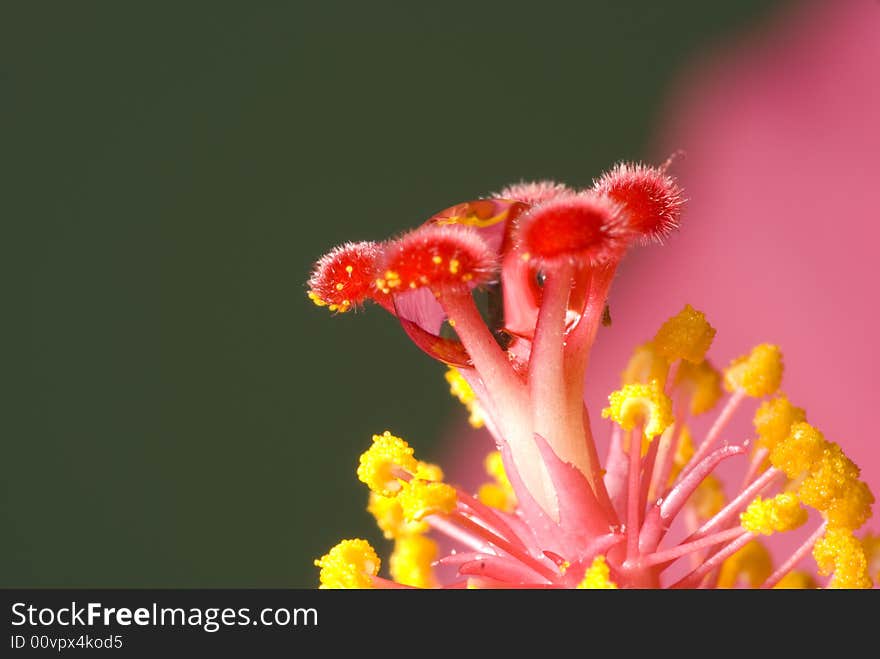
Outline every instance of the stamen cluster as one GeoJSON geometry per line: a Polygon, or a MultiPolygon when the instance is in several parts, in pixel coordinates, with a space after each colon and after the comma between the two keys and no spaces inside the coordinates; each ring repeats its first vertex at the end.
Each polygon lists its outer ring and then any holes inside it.
{"type": "Polygon", "coordinates": [[[703,313],[687,305],[637,348],[601,416],[614,423],[603,460],[582,395],[589,358],[617,267],[631,245],[664,241],[679,225],[683,193],[664,167],[621,163],[583,191],[550,181],[516,183],[492,197],[455,205],[429,218],[422,226],[386,243],[346,243],[319,260],[309,281],[309,298],[339,313],[373,300],[397,318],[407,335],[425,352],[445,365],[451,393],[467,407],[472,425],[487,428],[497,447],[486,458],[487,481],[474,495],[445,481],[441,468],[418,460],[408,442],[385,431],[362,456],[356,474],[370,489],[368,507],[386,538],[394,541],[388,578],[381,576],[378,555],[363,539],[344,540],[317,561],[322,587],[618,588],[816,587],[815,577],[798,569],[811,552],[829,587],[870,588],[879,542],[855,535],[870,516],[873,499],[856,466],[835,443],[829,442],[781,392],[783,356],[775,344],[760,344],[719,372],[706,357],[716,333],[703,313]],[[732,418],[753,400],[764,399],[754,414],[755,437],[735,443],[725,436],[732,418]],[[784,532],[803,533],[798,548],[775,567],[762,539],[784,532]],[[719,464],[741,461],[744,473],[736,487],[724,486],[718,475],[719,464]],[[706,434],[695,441],[690,421],[721,406],[706,434]],[[441,557],[433,533],[450,537],[458,550],[441,557]],[[456,577],[442,584],[434,567],[451,567],[456,577]],[[479,310],[474,295],[488,297],[489,317],[479,310]]]}

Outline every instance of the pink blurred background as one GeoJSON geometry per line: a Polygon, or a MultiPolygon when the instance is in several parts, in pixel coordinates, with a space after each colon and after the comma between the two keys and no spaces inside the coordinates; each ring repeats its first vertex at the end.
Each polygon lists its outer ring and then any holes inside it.
{"type": "MultiPolygon", "coordinates": [[[[608,427],[598,416],[634,345],[651,337],[661,322],[688,302],[704,312],[718,331],[710,357],[719,368],[760,341],[779,344],[785,355],[784,391],[832,441],[838,442],[859,466],[876,496],[880,491],[880,444],[869,424],[878,402],[877,284],[878,202],[880,175],[880,4],[869,0],[794,3],[760,28],[693,64],[670,95],[665,115],[659,123],[653,160],[659,163],[677,149],[686,152],[672,166],[689,199],[682,230],[665,246],[636,249],[627,257],[611,293],[612,328],[602,328],[591,363],[587,394],[598,436],[607,436],[608,427]]],[[[487,433],[463,430],[456,420],[449,452],[459,455],[455,468],[451,457],[445,460],[453,477],[470,484],[481,477],[461,461],[461,451],[480,454],[492,447],[487,433]]],[[[751,435],[754,404],[746,407],[725,437],[735,442],[751,435]]],[[[876,519],[867,526],[880,530],[876,519]]]]}

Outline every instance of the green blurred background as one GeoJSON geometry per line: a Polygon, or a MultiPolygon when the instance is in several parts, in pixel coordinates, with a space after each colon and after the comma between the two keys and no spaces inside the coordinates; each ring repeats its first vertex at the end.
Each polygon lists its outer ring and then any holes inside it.
{"type": "Polygon", "coordinates": [[[460,411],[447,393],[441,370],[406,340],[397,325],[379,309],[333,318],[306,300],[304,282],[315,258],[344,240],[382,238],[416,224],[437,210],[522,178],[552,177],[582,185],[614,161],[646,154],[666,94],[683,69],[774,10],[777,1],[646,0],[625,2],[422,4],[243,2],[176,3],[12,2],[0,11],[3,214],[8,238],[7,357],[0,511],[0,586],[312,587],[317,577],[310,561],[344,536],[365,536],[385,548],[363,508],[365,492],[352,471],[371,434],[389,428],[411,440],[425,460],[439,455],[439,440],[460,411]]]}

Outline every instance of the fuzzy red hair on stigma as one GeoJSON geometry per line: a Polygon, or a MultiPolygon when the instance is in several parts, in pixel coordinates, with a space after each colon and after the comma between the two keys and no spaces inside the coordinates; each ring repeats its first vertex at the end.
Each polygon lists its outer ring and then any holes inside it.
{"type": "Polygon", "coordinates": [[[377,273],[376,286],[382,293],[399,292],[424,286],[435,288],[446,287],[465,287],[485,283],[496,274],[496,256],[474,229],[468,227],[456,226],[425,225],[388,244],[385,249],[377,273]]]}
{"type": "Polygon", "coordinates": [[[555,197],[573,192],[569,187],[564,184],[549,180],[540,180],[538,181],[523,181],[508,186],[492,196],[497,198],[514,200],[533,205],[547,201],[555,197]]]}
{"type": "Polygon", "coordinates": [[[608,199],[588,192],[558,196],[536,206],[519,218],[516,235],[519,248],[525,258],[539,258],[546,261],[562,258],[582,260],[591,265],[609,262],[620,258],[628,245],[630,235],[627,231],[624,214],[621,207],[608,199]]]}
{"type": "Polygon", "coordinates": [[[660,242],[678,228],[683,200],[682,191],[673,178],[666,174],[666,167],[650,167],[642,164],[628,163],[621,163],[604,174],[594,183],[593,190],[600,194],[607,196],[624,207],[628,215],[633,231],[640,236],[644,242],[660,242]]]}
{"type": "Polygon", "coordinates": [[[310,299],[318,306],[327,306],[332,311],[344,312],[361,304],[373,295],[374,291],[372,285],[375,278],[375,264],[382,248],[375,242],[362,241],[364,242],[348,242],[335,248],[318,260],[308,282],[310,299]]]}

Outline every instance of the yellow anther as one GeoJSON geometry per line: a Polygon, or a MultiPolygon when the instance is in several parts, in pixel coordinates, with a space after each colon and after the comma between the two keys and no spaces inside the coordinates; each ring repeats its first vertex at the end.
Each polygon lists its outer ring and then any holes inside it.
{"type": "Polygon", "coordinates": [[[378,574],[380,567],[380,561],[372,546],[364,539],[349,539],[341,541],[326,554],[314,562],[315,566],[321,568],[320,575],[320,589],[366,589],[373,588],[371,577],[378,574]]]}
{"type": "Polygon", "coordinates": [[[415,472],[415,477],[419,479],[430,481],[442,481],[444,478],[444,473],[441,467],[435,464],[421,461],[419,461],[418,466],[415,472]]]}
{"type": "Polygon", "coordinates": [[[731,556],[723,563],[718,578],[717,587],[723,589],[736,588],[742,578],[752,588],[758,588],[772,573],[772,559],[766,548],[760,542],[752,540],[731,556]]]}
{"type": "Polygon", "coordinates": [[[866,484],[859,479],[860,470],[842,451],[837,444],[829,443],[821,458],[798,488],[797,494],[804,503],[815,508],[821,512],[831,527],[845,528],[853,530],[858,528],[869,518],[874,498],[866,484]]]}
{"type": "Polygon", "coordinates": [[[432,261],[434,264],[438,264],[442,263],[442,259],[443,258],[438,255],[436,255],[432,257],[432,261]]]}
{"type": "Polygon", "coordinates": [[[867,484],[862,481],[856,481],[842,497],[833,501],[823,513],[830,526],[839,528],[858,529],[871,517],[871,509],[875,499],[867,484]]]}
{"type": "Polygon", "coordinates": [[[475,428],[481,428],[484,424],[484,416],[483,411],[471,386],[463,376],[459,370],[450,366],[445,375],[446,380],[450,386],[450,393],[454,396],[465,406],[469,413],[469,424],[475,428]]]}
{"type": "Polygon", "coordinates": [[[688,503],[701,521],[709,520],[722,510],[726,503],[726,498],[722,483],[715,477],[709,474],[700,484],[694,492],[688,503]]]}
{"type": "Polygon", "coordinates": [[[389,560],[389,569],[392,579],[401,584],[421,588],[429,588],[436,585],[433,575],[432,565],[438,554],[438,547],[436,542],[422,535],[406,535],[396,539],[394,549],[389,560]]]}
{"type": "Polygon", "coordinates": [[[752,349],[749,355],[740,357],[732,361],[725,371],[725,385],[729,391],[742,391],[752,397],[760,397],[774,394],[781,383],[783,371],[782,355],[779,347],[771,344],[761,344],[752,349]]]}
{"type": "Polygon", "coordinates": [[[705,360],[697,364],[687,361],[681,361],[675,380],[677,386],[690,395],[689,410],[691,415],[695,416],[711,410],[722,396],[721,375],[708,361],[705,360]]]}
{"type": "Polygon", "coordinates": [[[577,585],[577,589],[617,589],[618,587],[610,578],[610,569],[607,563],[604,555],[599,555],[593,561],[591,565],[585,572],[583,580],[577,585]]]}
{"type": "Polygon", "coordinates": [[[785,395],[781,395],[773,399],[763,402],[755,413],[754,420],[754,425],[759,437],[757,444],[771,451],[778,444],[787,438],[794,424],[803,422],[807,419],[804,410],[791,404],[785,395]]]}
{"type": "Polygon", "coordinates": [[[487,474],[500,482],[510,485],[504,466],[502,456],[500,451],[493,451],[488,453],[484,459],[484,468],[487,474]]]}
{"type": "Polygon", "coordinates": [[[681,312],[667,320],[660,328],[656,334],[653,341],[660,355],[664,356],[670,363],[678,359],[682,359],[696,364],[702,362],[714,338],[716,331],[706,320],[704,314],[687,304],[681,312]]]}
{"type": "Polygon", "coordinates": [[[397,498],[401,503],[404,519],[408,521],[419,521],[428,515],[437,514],[448,514],[456,508],[457,496],[454,488],[444,483],[413,479],[403,488],[397,498]]]}
{"type": "Polygon", "coordinates": [[[516,505],[516,497],[512,486],[506,475],[501,454],[497,451],[492,451],[485,457],[484,466],[487,473],[493,478],[495,482],[483,484],[478,490],[477,497],[482,503],[507,512],[512,512],[516,505]]]}
{"type": "Polygon", "coordinates": [[[344,284],[340,282],[335,285],[335,289],[339,291],[343,290],[344,288],[344,284]]]}
{"type": "Polygon", "coordinates": [[[793,570],[784,576],[774,587],[774,589],[817,589],[817,584],[813,576],[806,572],[798,570],[793,570]]]}
{"type": "Polygon", "coordinates": [[[780,494],[773,498],[764,500],[759,495],[740,516],[741,526],[754,533],[769,535],[775,532],[782,532],[792,530],[804,524],[807,520],[807,510],[801,506],[798,498],[794,493],[786,492],[780,494]]]}
{"type": "Polygon", "coordinates": [[[350,274],[348,275],[352,274],[354,269],[352,265],[347,265],[345,268],[346,273],[350,274]]]}
{"type": "Polygon", "coordinates": [[[873,584],[869,575],[867,559],[863,546],[859,540],[853,536],[850,531],[838,529],[829,529],[821,539],[814,545],[813,554],[821,575],[827,575],[833,572],[833,576],[829,584],[829,588],[854,589],[864,589],[871,588],[873,584]]]}
{"type": "Polygon", "coordinates": [[[367,509],[374,517],[385,538],[390,539],[411,534],[428,532],[429,526],[426,521],[408,521],[404,518],[403,509],[398,497],[386,497],[371,491],[367,509]]]}
{"type": "Polygon", "coordinates": [[[391,289],[399,287],[402,283],[398,272],[389,270],[384,273],[384,279],[377,280],[377,287],[383,290],[391,289]],[[382,281],[382,285],[378,284],[382,281]]]}
{"type": "Polygon", "coordinates": [[[477,499],[482,503],[488,506],[510,513],[513,509],[509,502],[509,497],[503,488],[493,481],[479,486],[477,493],[477,499]]]}
{"type": "Polygon", "coordinates": [[[384,496],[393,496],[401,490],[404,482],[400,477],[402,471],[414,475],[418,468],[418,462],[413,456],[413,449],[402,439],[392,435],[388,430],[381,435],[373,435],[373,445],[360,456],[360,462],[357,472],[358,478],[369,486],[371,490],[384,496]]]}
{"type": "Polygon", "coordinates": [[[870,517],[874,497],[867,485],[863,481],[846,478],[839,486],[836,482],[837,476],[826,479],[826,474],[820,473],[807,479],[797,492],[804,502],[820,511],[831,527],[854,530],[860,528],[870,517]]]}
{"type": "Polygon", "coordinates": [[[669,362],[657,350],[653,342],[648,342],[636,347],[622,375],[622,384],[647,384],[654,380],[665,382],[668,374],[669,362]]]}
{"type": "Polygon", "coordinates": [[[460,269],[460,262],[456,259],[451,259],[449,263],[449,272],[452,274],[457,274],[460,269]]]}
{"type": "Polygon", "coordinates": [[[334,312],[344,313],[350,310],[351,306],[351,301],[345,299],[337,303],[329,304],[323,301],[313,300],[317,306],[327,306],[329,311],[334,312]]]}
{"type": "Polygon", "coordinates": [[[315,305],[320,307],[327,306],[328,303],[319,297],[319,295],[313,291],[308,291],[307,296],[315,305]]]}
{"type": "Polygon", "coordinates": [[[610,406],[602,410],[603,418],[611,418],[626,430],[632,430],[638,425],[643,426],[643,436],[650,439],[662,433],[673,421],[671,400],[666,396],[657,380],[653,380],[649,385],[639,384],[629,384],[614,392],[609,397],[610,406]]]}
{"type": "Polygon", "coordinates": [[[773,446],[770,455],[771,464],[785,472],[788,477],[794,479],[812,470],[817,464],[824,452],[830,445],[824,438],[821,432],[806,422],[792,424],[786,437],[773,446]]]}
{"type": "Polygon", "coordinates": [[[684,425],[681,429],[679,439],[673,459],[673,464],[667,484],[671,486],[678,475],[694,454],[695,450],[693,442],[692,435],[688,426],[684,425]]]}
{"type": "Polygon", "coordinates": [[[838,445],[825,439],[821,432],[805,422],[792,424],[789,435],[773,447],[770,454],[771,464],[784,471],[787,476],[798,481],[797,495],[803,503],[820,511],[830,526],[851,529],[859,528],[869,517],[874,498],[867,485],[859,479],[860,470],[843,452],[838,445]]]}

